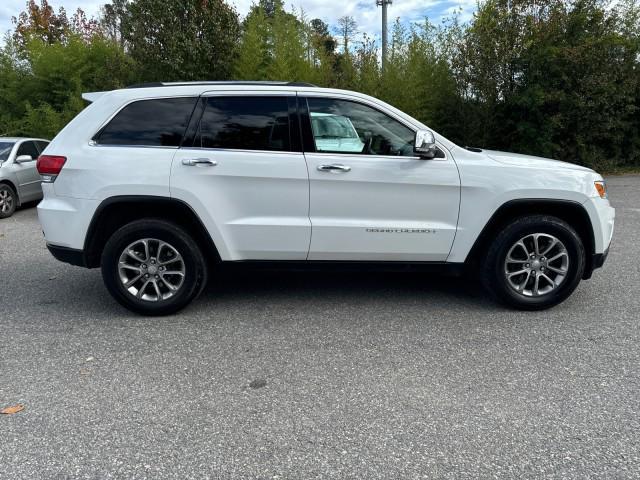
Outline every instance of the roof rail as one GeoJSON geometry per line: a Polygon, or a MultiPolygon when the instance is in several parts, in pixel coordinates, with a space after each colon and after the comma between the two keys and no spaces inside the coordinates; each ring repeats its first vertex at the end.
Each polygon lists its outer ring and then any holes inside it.
{"type": "Polygon", "coordinates": [[[178,86],[201,85],[236,85],[259,86],[281,86],[304,87],[318,87],[315,85],[310,83],[302,82],[267,81],[187,81],[185,82],[153,82],[136,84],[125,87],[128,89],[139,88],[148,88],[161,87],[178,86]]]}

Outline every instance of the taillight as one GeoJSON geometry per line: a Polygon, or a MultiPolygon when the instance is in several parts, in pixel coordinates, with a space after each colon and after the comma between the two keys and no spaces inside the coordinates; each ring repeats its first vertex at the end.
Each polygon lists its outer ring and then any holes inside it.
{"type": "Polygon", "coordinates": [[[38,159],[36,164],[37,170],[41,177],[42,182],[47,183],[53,183],[67,160],[64,156],[45,155],[41,155],[38,159]]]}

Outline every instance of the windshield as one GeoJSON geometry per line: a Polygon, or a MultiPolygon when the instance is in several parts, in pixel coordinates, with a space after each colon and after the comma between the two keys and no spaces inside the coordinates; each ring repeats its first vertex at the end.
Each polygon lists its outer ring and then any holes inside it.
{"type": "Polygon", "coordinates": [[[7,160],[15,143],[16,142],[4,142],[0,141],[0,163],[1,163],[7,160]]]}

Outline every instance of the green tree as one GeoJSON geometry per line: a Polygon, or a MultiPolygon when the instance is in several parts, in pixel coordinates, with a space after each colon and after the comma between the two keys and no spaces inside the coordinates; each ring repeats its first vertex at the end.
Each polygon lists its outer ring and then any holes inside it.
{"type": "Polygon", "coordinates": [[[119,17],[121,34],[128,52],[138,66],[140,81],[209,80],[229,79],[233,71],[234,58],[240,34],[238,15],[234,9],[222,0],[135,0],[125,5],[125,9],[119,17]]]}
{"type": "Polygon", "coordinates": [[[318,78],[318,71],[316,67],[314,58],[310,53],[313,48],[312,37],[308,35],[309,27],[302,13],[299,18],[295,15],[284,10],[280,2],[263,2],[253,6],[244,22],[243,36],[235,66],[236,77],[245,80],[268,80],[313,81],[318,78]],[[268,3],[265,7],[262,3],[268,3]]]}
{"type": "Polygon", "coordinates": [[[483,0],[471,21],[463,25],[456,14],[437,27],[426,20],[413,25],[397,20],[393,26],[388,64],[382,73],[377,42],[365,34],[356,41],[357,26],[352,17],[342,17],[334,27],[319,19],[308,20],[303,12],[286,11],[282,0],[258,0],[240,26],[236,12],[223,0],[113,0],[103,7],[100,23],[78,11],[69,19],[62,8],[56,12],[45,0],[29,1],[15,20],[15,29],[0,50],[0,134],[52,136],[84,106],[80,92],[113,89],[138,81],[222,79],[309,81],[324,86],[352,89],[377,96],[409,113],[457,143],[538,154],[606,169],[640,165],[640,7],[637,0],[483,0]],[[338,51],[336,37],[343,47],[338,51]]]}
{"type": "Polygon", "coordinates": [[[131,81],[131,61],[117,44],[99,36],[95,36],[88,42],[80,35],[70,34],[64,42],[48,43],[40,39],[33,39],[20,49],[13,43],[7,44],[0,52],[0,118],[2,122],[2,134],[52,137],[85,106],[81,98],[81,92],[121,88],[131,81]]]}
{"type": "Polygon", "coordinates": [[[637,18],[639,8],[635,2],[628,2],[613,8],[595,0],[576,0],[570,3],[559,0],[511,0],[489,0],[480,6],[472,24],[466,32],[460,54],[455,61],[459,79],[464,83],[460,91],[466,92],[472,126],[468,134],[476,144],[542,155],[594,166],[603,165],[611,167],[626,162],[637,163],[638,115],[638,24],[629,23],[629,18],[637,18]]]}
{"type": "Polygon", "coordinates": [[[312,36],[313,45],[315,49],[327,55],[334,55],[337,44],[336,40],[330,35],[328,24],[321,20],[316,18],[311,20],[309,24],[312,36]]]}
{"type": "Polygon", "coordinates": [[[235,78],[242,80],[258,80],[267,78],[267,69],[270,61],[269,54],[269,24],[264,9],[256,7],[243,23],[242,38],[234,68],[235,74],[235,78]]]}
{"type": "MultiPolygon", "coordinates": [[[[374,40],[365,35],[362,41],[356,50],[354,57],[353,65],[355,76],[353,82],[353,86],[348,87],[373,96],[380,96],[380,80],[381,72],[378,57],[379,51],[374,40]]],[[[347,52],[344,53],[345,60],[344,64],[345,72],[348,76],[350,65],[348,59],[351,55],[347,52]]]]}

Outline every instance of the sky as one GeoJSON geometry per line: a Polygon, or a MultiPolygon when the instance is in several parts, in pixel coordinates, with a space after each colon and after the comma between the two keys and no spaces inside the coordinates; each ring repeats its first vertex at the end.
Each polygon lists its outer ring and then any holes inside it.
{"type": "MultiPolygon", "coordinates": [[[[380,31],[380,8],[376,6],[376,0],[357,0],[347,3],[342,0],[286,0],[285,4],[298,10],[303,9],[308,19],[319,18],[331,25],[335,25],[338,18],[347,15],[353,16],[358,24],[360,30],[378,38],[380,31]]],[[[389,23],[399,16],[404,23],[421,21],[427,16],[434,23],[438,23],[442,18],[447,16],[455,9],[462,9],[462,20],[469,19],[476,7],[476,0],[394,0],[388,11],[389,23]]],[[[101,5],[108,1],[82,0],[49,0],[49,4],[57,10],[61,6],[65,8],[69,17],[79,6],[90,16],[98,16],[101,5]]],[[[26,0],[0,0],[0,38],[12,27],[11,19],[25,9],[26,0]]],[[[243,16],[247,13],[254,0],[232,0],[228,2],[234,4],[238,12],[243,16]]]]}

